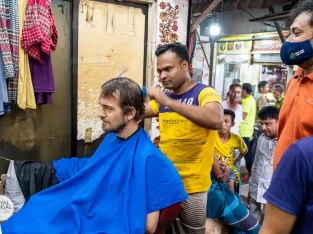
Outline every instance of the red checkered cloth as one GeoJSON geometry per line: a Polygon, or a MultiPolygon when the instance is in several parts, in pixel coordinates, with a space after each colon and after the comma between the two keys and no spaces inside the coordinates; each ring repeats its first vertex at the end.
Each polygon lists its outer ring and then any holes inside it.
{"type": "Polygon", "coordinates": [[[39,61],[42,62],[40,55],[40,50],[47,54],[50,54],[50,50],[54,51],[56,48],[58,36],[53,15],[52,16],[51,4],[51,0],[28,0],[28,4],[25,13],[25,19],[22,31],[21,44],[22,47],[25,51],[30,56],[39,61]]]}

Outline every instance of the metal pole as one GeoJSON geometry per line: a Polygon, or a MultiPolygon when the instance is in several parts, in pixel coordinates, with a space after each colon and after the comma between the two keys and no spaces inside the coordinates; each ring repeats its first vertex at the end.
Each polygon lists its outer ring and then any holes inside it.
{"type": "Polygon", "coordinates": [[[210,5],[206,8],[196,20],[192,23],[191,28],[191,33],[197,29],[197,28],[202,22],[209,14],[210,13],[214,10],[221,1],[222,0],[213,0],[210,5]]]}
{"type": "Polygon", "coordinates": [[[197,30],[196,29],[196,34],[198,39],[200,43],[201,48],[203,52],[206,62],[209,68],[211,67],[208,61],[204,48],[199,34],[197,30]]]}
{"type": "MultiPolygon", "coordinates": [[[[281,29],[279,23],[278,25],[277,21],[274,21],[274,24],[279,35],[281,42],[283,43],[285,42],[285,38],[284,37],[281,29]]],[[[275,12],[273,8],[274,7],[269,7],[269,12],[272,14],[276,13],[275,12]]]]}
{"type": "Polygon", "coordinates": [[[191,34],[191,30],[189,29],[191,29],[192,17],[192,0],[189,0],[188,18],[187,23],[188,24],[187,31],[187,41],[186,45],[188,49],[189,47],[191,34]]]}
{"type": "Polygon", "coordinates": [[[210,64],[211,66],[209,68],[209,81],[208,83],[210,84],[207,84],[211,87],[213,87],[213,70],[214,54],[214,41],[212,37],[210,37],[210,64]]]}

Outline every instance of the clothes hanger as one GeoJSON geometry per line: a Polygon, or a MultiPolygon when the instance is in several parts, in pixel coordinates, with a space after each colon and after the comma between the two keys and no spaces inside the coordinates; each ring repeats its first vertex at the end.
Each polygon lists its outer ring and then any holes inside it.
{"type": "Polygon", "coordinates": [[[11,160],[0,156],[0,159],[2,159],[10,162],[11,160]]]}

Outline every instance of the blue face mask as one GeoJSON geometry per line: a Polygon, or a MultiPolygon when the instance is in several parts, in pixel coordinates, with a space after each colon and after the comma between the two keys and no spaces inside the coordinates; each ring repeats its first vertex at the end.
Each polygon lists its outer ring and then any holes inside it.
{"type": "Polygon", "coordinates": [[[281,58],[283,63],[287,65],[299,65],[306,61],[307,60],[313,57],[313,49],[310,40],[305,40],[307,41],[299,42],[284,42],[281,48],[280,53],[281,58]]]}

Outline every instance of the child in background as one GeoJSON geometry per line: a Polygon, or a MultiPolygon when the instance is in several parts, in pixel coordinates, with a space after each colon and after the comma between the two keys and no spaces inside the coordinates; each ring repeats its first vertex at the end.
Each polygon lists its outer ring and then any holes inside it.
{"type": "Polygon", "coordinates": [[[219,136],[216,142],[215,149],[215,153],[221,163],[229,166],[233,170],[228,180],[227,184],[231,191],[239,193],[239,187],[240,177],[239,172],[235,166],[238,161],[246,154],[248,149],[246,145],[241,137],[235,134],[230,132],[231,127],[234,126],[235,114],[232,110],[224,109],[224,119],[222,127],[218,132],[219,136]],[[240,154],[235,160],[235,150],[239,149],[240,154]]]}

